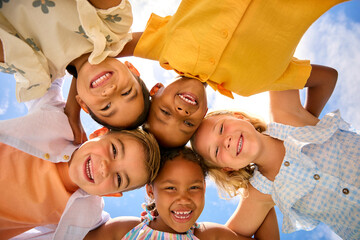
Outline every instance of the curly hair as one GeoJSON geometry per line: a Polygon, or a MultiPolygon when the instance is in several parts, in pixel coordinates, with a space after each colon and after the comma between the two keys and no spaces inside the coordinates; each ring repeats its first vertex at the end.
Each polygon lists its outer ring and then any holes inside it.
{"type": "MultiPolygon", "coordinates": [[[[173,160],[177,157],[180,156],[187,160],[191,162],[193,162],[199,165],[202,171],[204,178],[204,180],[208,173],[208,169],[204,162],[203,158],[195,152],[189,147],[183,146],[184,147],[170,148],[165,148],[161,149],[161,158],[159,172],[161,171],[161,170],[164,166],[166,162],[173,160]]],[[[155,199],[147,199],[147,202],[145,206],[147,210],[151,211],[155,211],[156,209],[155,199]]],[[[149,184],[153,184],[153,181],[149,183],[149,184]]]]}
{"type": "MultiPolygon", "coordinates": [[[[255,168],[255,164],[250,164],[238,170],[227,171],[220,167],[216,165],[208,159],[203,158],[205,164],[209,170],[209,176],[213,179],[217,186],[219,191],[219,195],[223,198],[233,197],[241,194],[241,189],[247,189],[249,183],[249,179],[253,176],[253,173],[255,168]]],[[[250,115],[246,113],[237,111],[222,110],[220,111],[215,111],[207,114],[204,119],[207,119],[216,116],[223,115],[236,116],[240,115],[249,121],[254,127],[258,132],[262,132],[266,130],[266,123],[259,118],[250,115]]],[[[196,138],[196,132],[190,140],[190,142],[195,152],[196,150],[194,142],[196,138]]]]}

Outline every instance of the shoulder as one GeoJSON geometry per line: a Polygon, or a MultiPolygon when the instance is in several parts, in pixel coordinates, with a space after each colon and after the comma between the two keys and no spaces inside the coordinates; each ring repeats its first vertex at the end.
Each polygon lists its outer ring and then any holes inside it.
{"type": "MultiPolygon", "coordinates": [[[[200,223],[200,228],[196,229],[195,230],[194,232],[196,237],[200,239],[214,240],[221,239],[225,239],[229,240],[236,239],[242,239],[241,236],[239,236],[233,231],[227,227],[223,225],[217,223],[207,222],[202,222],[204,223],[200,223]]],[[[244,237],[243,239],[247,239],[249,239],[244,237]]]]}
{"type": "Polygon", "coordinates": [[[140,223],[141,223],[140,219],[141,218],[125,216],[127,217],[118,217],[110,220],[100,227],[89,232],[85,239],[87,240],[96,239],[120,239],[124,236],[132,229],[140,223]]]}

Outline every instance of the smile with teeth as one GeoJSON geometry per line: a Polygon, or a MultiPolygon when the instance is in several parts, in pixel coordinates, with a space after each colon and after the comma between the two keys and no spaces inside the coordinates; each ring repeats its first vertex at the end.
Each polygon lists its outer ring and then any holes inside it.
{"type": "Polygon", "coordinates": [[[86,164],[85,168],[87,177],[92,181],[94,181],[92,169],[92,164],[90,156],[86,162],[86,164]]]}
{"type": "Polygon", "coordinates": [[[183,220],[187,219],[189,218],[191,213],[192,213],[191,209],[190,211],[171,211],[176,219],[183,220]]]}
{"type": "Polygon", "coordinates": [[[241,134],[238,142],[238,143],[236,155],[237,155],[241,152],[243,144],[243,137],[241,134]]]}
{"type": "Polygon", "coordinates": [[[106,73],[100,76],[91,82],[91,88],[95,88],[102,85],[110,78],[112,74],[109,72],[106,73]]]}
{"type": "Polygon", "coordinates": [[[191,95],[186,93],[180,93],[182,94],[178,94],[178,95],[181,99],[187,103],[191,104],[192,105],[196,105],[197,103],[197,102],[194,96],[191,95]]]}

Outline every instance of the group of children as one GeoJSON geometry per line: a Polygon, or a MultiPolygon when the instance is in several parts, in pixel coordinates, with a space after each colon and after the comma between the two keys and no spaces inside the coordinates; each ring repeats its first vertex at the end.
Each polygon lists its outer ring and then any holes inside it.
{"type": "Polygon", "coordinates": [[[294,50],[307,28],[328,9],[341,1],[300,2],[278,1],[269,2],[228,0],[216,2],[183,0],[174,15],[163,18],[152,14],[144,33],[129,33],[133,15],[129,1],[66,0],[61,2],[25,1],[3,2],[0,7],[0,71],[14,73],[17,80],[16,93],[19,101],[26,101],[29,111],[26,116],[1,122],[1,185],[8,190],[1,201],[0,236],[5,239],[13,237],[37,226],[47,226],[52,239],[104,239],[148,239],[152,238],[209,239],[278,239],[279,235],[274,206],[278,206],[284,215],[283,232],[290,232],[301,229],[313,229],[320,221],[329,225],[337,234],[346,239],[358,239],[360,225],[358,160],[360,155],[360,137],[349,129],[338,113],[329,114],[319,122],[318,117],[335,87],[338,72],[331,68],[315,65],[293,58],[294,50]],[[243,113],[222,111],[205,116],[207,111],[206,84],[230,98],[234,93],[246,96],[265,91],[270,91],[271,112],[274,123],[267,125],[243,113]],[[213,223],[195,223],[204,206],[205,178],[208,171],[220,188],[232,196],[244,190],[239,206],[225,226],[213,223]],[[123,192],[145,186],[150,200],[144,219],[121,217],[109,220],[109,216],[102,212],[103,204],[101,196],[121,196],[123,192]],[[130,55],[156,60],[166,69],[174,69],[180,76],[166,87],[157,83],[149,92],[136,68],[127,62],[123,63],[115,58],[130,55]],[[90,140],[83,133],[79,115],[80,108],[91,115],[94,120],[106,127],[90,140]],[[74,76],[66,104],[61,95],[62,78],[66,70],[74,76]],[[307,101],[304,107],[300,103],[298,90],[307,86],[307,101]],[[193,148],[201,157],[190,149],[182,147],[191,139],[193,148]],[[163,147],[161,158],[158,144],[163,147]],[[345,141],[347,148],[340,144],[345,141]]]}

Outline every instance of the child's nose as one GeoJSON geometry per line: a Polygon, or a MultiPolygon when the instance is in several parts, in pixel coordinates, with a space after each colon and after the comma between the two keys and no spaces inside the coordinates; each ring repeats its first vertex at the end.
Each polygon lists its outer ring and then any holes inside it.
{"type": "Polygon", "coordinates": [[[186,108],[179,106],[176,108],[176,109],[179,115],[180,114],[182,116],[189,116],[190,114],[190,113],[186,108]]]}
{"type": "Polygon", "coordinates": [[[231,140],[232,142],[232,137],[230,136],[225,136],[223,139],[223,144],[225,148],[225,149],[229,149],[230,148],[231,140]]]}
{"type": "Polygon", "coordinates": [[[108,161],[104,160],[102,160],[100,165],[101,167],[101,174],[103,178],[106,178],[109,174],[109,169],[110,167],[108,161]]]}
{"type": "Polygon", "coordinates": [[[186,204],[190,202],[191,200],[190,201],[190,196],[188,192],[189,191],[182,191],[184,192],[179,192],[178,201],[177,199],[178,204],[186,204]]]}
{"type": "Polygon", "coordinates": [[[116,86],[113,84],[110,85],[106,87],[105,88],[102,93],[103,96],[108,96],[112,94],[116,89],[116,86]]]}

